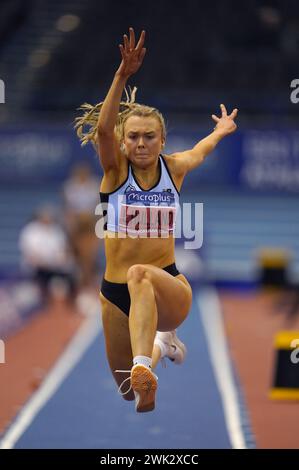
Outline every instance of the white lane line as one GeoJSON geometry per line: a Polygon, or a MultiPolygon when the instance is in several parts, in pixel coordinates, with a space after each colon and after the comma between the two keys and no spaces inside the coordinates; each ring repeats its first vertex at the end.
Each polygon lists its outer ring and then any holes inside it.
{"type": "Polygon", "coordinates": [[[217,293],[214,288],[203,288],[197,296],[197,302],[199,309],[201,319],[205,332],[209,352],[216,381],[222,402],[226,424],[232,448],[237,449],[246,449],[245,439],[241,424],[240,410],[238,396],[234,381],[225,334],[221,313],[221,308],[217,293]]]}
{"type": "Polygon", "coordinates": [[[29,400],[6,433],[0,442],[0,449],[12,449],[40,411],[55,393],[59,387],[77,364],[101,330],[102,326],[98,314],[86,319],[60,358],[50,371],[45,380],[37,391],[29,400]]]}

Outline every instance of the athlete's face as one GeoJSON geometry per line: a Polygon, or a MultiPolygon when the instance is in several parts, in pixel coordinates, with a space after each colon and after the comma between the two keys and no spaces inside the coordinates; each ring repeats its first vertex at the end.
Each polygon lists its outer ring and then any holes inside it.
{"type": "Polygon", "coordinates": [[[150,117],[130,116],[125,123],[124,132],[124,140],[125,152],[128,159],[137,166],[143,167],[144,168],[154,163],[157,159],[163,147],[162,132],[161,126],[159,120],[154,117],[150,117]]]}

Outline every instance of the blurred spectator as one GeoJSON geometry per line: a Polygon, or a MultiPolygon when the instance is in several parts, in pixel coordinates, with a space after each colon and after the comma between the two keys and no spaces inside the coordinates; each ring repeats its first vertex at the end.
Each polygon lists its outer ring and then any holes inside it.
{"type": "Polygon", "coordinates": [[[98,203],[99,193],[99,181],[92,174],[89,166],[85,164],[80,164],[74,168],[69,178],[65,183],[63,189],[65,208],[65,220],[75,258],[79,268],[79,283],[81,287],[91,286],[95,283],[96,274],[99,270],[98,263],[99,241],[95,234],[95,225],[96,221],[95,214],[95,208],[98,203]]]}
{"type": "Polygon", "coordinates": [[[55,294],[72,299],[75,293],[74,270],[74,264],[70,252],[66,235],[55,219],[53,210],[48,207],[43,207],[38,213],[35,219],[27,224],[22,230],[20,234],[19,244],[22,256],[22,262],[25,267],[32,275],[39,285],[45,300],[48,300],[51,295],[55,294]]]}

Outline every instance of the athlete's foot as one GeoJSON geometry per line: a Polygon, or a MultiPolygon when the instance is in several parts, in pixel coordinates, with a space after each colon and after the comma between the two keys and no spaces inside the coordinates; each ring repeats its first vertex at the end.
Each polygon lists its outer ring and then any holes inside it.
{"type": "Polygon", "coordinates": [[[183,363],[185,359],[187,351],[186,347],[183,342],[180,341],[176,334],[175,330],[168,332],[163,332],[157,331],[154,344],[156,344],[160,347],[161,351],[161,359],[166,357],[176,364],[178,365],[183,363]]]}
{"type": "Polygon", "coordinates": [[[155,396],[157,388],[157,376],[148,368],[141,364],[137,364],[132,367],[131,372],[131,385],[135,395],[136,412],[145,412],[152,411],[155,407],[155,396]]]}

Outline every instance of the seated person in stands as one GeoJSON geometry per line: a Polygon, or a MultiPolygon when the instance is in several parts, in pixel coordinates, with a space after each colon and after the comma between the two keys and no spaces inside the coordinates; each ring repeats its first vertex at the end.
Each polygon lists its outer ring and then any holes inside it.
{"type": "Polygon", "coordinates": [[[69,249],[66,235],[55,219],[53,210],[47,206],[38,211],[36,217],[25,226],[21,231],[19,241],[19,245],[22,257],[22,264],[37,282],[40,287],[44,298],[47,300],[52,289],[56,286],[56,292],[59,285],[60,287],[60,292],[64,291],[66,295],[72,298],[75,290],[74,275],[73,277],[74,265],[69,249]]]}

